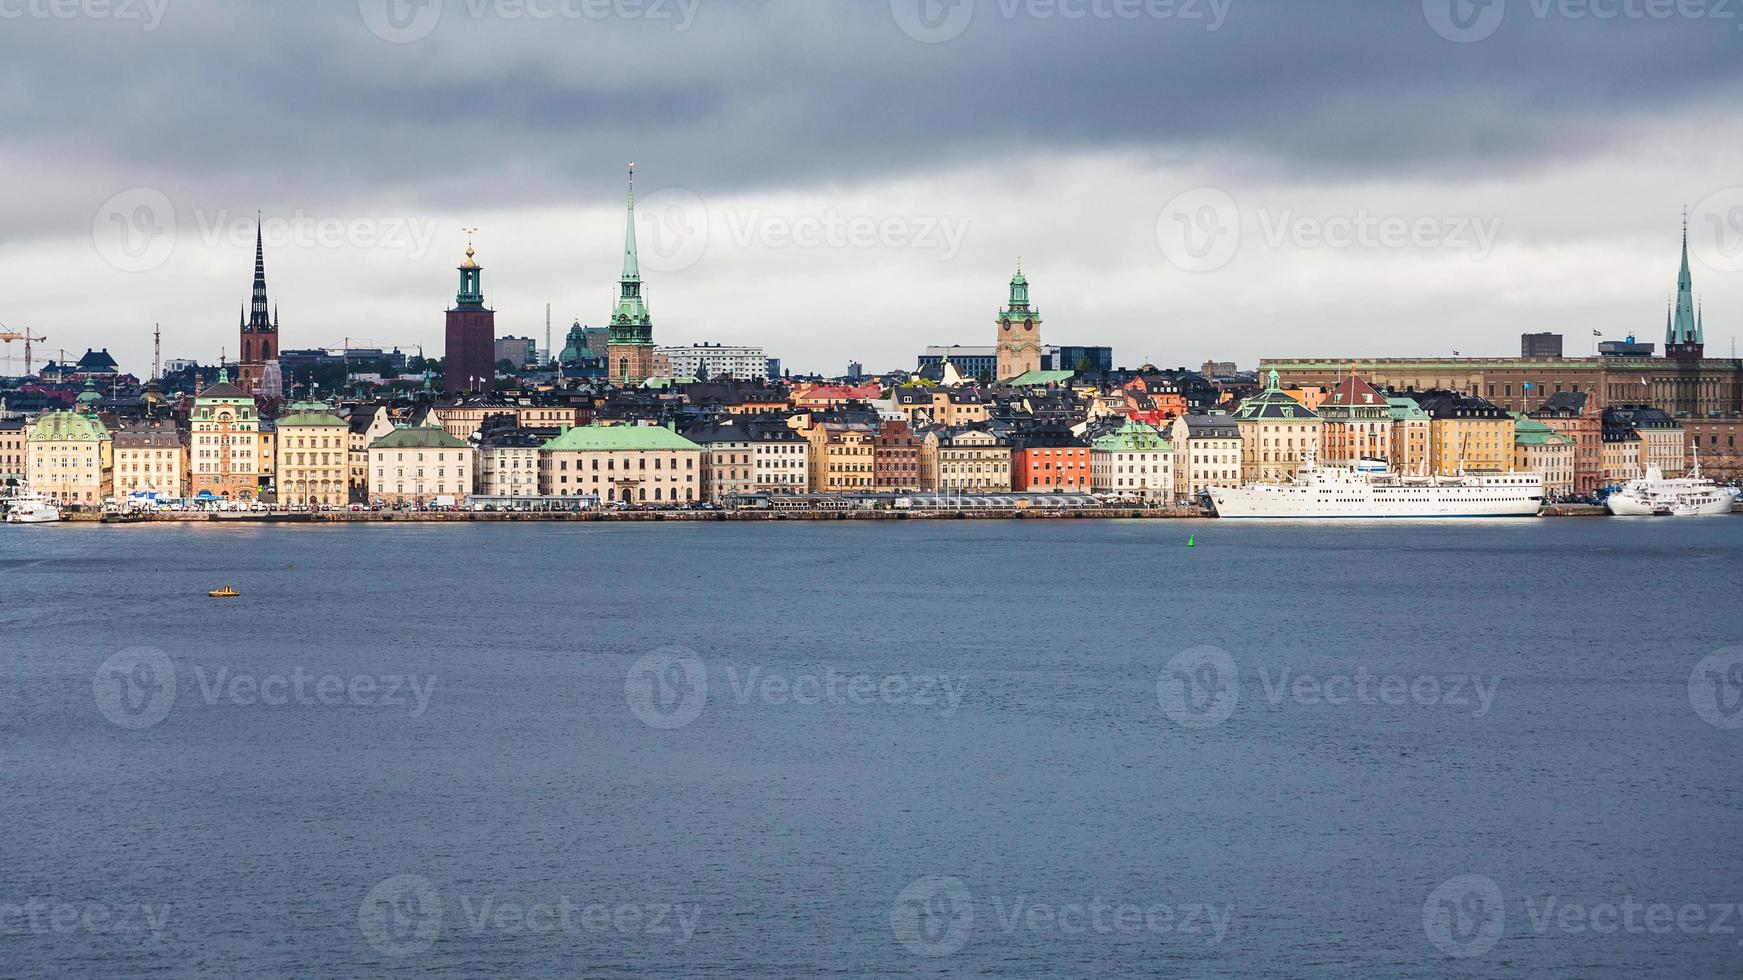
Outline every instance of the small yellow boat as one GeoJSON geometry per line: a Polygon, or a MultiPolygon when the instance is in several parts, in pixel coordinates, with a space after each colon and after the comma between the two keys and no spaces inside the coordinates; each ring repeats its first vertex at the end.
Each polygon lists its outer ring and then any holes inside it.
{"type": "Polygon", "coordinates": [[[240,593],[232,586],[225,586],[224,588],[207,592],[210,598],[232,598],[239,597],[240,593]]]}

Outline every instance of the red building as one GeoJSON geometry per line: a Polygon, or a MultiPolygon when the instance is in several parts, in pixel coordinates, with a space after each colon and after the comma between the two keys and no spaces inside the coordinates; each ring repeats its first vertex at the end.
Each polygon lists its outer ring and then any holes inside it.
{"type": "Polygon", "coordinates": [[[920,471],[920,439],[906,420],[885,420],[880,425],[874,441],[874,490],[883,492],[922,490],[920,471]]]}
{"type": "Polygon", "coordinates": [[[481,268],[475,261],[473,248],[469,242],[465,261],[458,269],[461,275],[455,308],[447,310],[444,376],[444,390],[449,393],[492,390],[495,378],[495,344],[494,311],[485,307],[481,287],[481,268]]]}
{"type": "Polygon", "coordinates": [[[1090,448],[1087,442],[1073,434],[1068,428],[1050,426],[1029,431],[1012,437],[1012,490],[1016,492],[1089,492],[1092,481],[1090,448]]]}

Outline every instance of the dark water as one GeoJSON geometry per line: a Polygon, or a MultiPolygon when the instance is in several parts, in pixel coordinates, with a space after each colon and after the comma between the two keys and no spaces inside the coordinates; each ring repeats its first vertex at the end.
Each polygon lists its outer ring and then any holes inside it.
{"type": "Polygon", "coordinates": [[[455,975],[1556,976],[1735,976],[1743,966],[1742,727],[1743,667],[1716,652],[1743,642],[1743,519],[1341,526],[1151,523],[966,523],[325,528],[0,527],[0,975],[455,975]],[[204,591],[231,582],[245,597],[216,603],[204,591]]]}

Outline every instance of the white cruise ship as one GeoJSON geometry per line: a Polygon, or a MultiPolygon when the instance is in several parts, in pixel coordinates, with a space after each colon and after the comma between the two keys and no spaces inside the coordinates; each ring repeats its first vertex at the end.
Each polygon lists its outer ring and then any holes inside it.
{"type": "Polygon", "coordinates": [[[1383,463],[1365,462],[1355,467],[1318,467],[1308,462],[1291,482],[1279,484],[1253,484],[1238,488],[1214,488],[1209,491],[1219,518],[1430,518],[1531,517],[1540,514],[1545,495],[1541,473],[1506,473],[1441,477],[1411,477],[1389,473],[1383,463]]]}
{"type": "Polygon", "coordinates": [[[1661,467],[1649,466],[1643,479],[1633,480],[1610,495],[1605,502],[1611,514],[1618,516],[1708,516],[1732,513],[1736,499],[1732,492],[1701,476],[1698,453],[1689,476],[1680,478],[1664,478],[1661,467]]]}
{"type": "Polygon", "coordinates": [[[40,493],[26,491],[16,494],[7,501],[6,523],[15,524],[34,524],[59,522],[62,518],[61,512],[51,499],[40,493]]]}

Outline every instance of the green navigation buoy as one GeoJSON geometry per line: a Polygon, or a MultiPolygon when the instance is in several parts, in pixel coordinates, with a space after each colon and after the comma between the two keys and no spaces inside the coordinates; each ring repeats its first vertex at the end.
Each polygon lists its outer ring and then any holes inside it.
{"type": "Polygon", "coordinates": [[[1195,535],[1189,535],[1189,539],[1187,545],[1188,548],[1196,548],[1195,535]]]}

